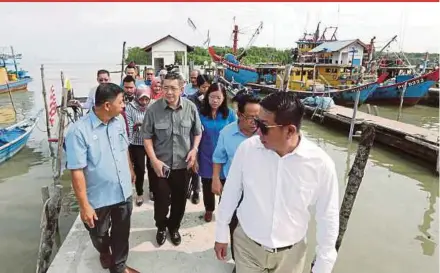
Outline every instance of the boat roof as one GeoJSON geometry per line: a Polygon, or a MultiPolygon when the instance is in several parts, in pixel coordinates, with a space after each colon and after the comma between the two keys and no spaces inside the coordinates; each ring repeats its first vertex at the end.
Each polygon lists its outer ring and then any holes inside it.
{"type": "Polygon", "coordinates": [[[334,64],[316,63],[293,63],[293,65],[297,66],[312,67],[316,66],[317,67],[330,67],[345,68],[349,68],[353,67],[351,65],[341,64],[334,64]]]}
{"type": "Polygon", "coordinates": [[[321,44],[308,52],[311,53],[317,53],[326,52],[328,53],[335,52],[339,51],[348,46],[352,44],[357,43],[359,44],[366,49],[366,45],[358,39],[353,39],[355,40],[347,40],[333,41],[325,42],[321,44]]]}

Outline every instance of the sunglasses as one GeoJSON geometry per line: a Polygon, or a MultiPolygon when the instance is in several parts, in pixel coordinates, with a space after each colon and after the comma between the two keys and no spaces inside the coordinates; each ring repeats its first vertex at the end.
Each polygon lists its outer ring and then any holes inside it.
{"type": "Polygon", "coordinates": [[[260,120],[256,118],[254,121],[256,125],[256,127],[260,130],[263,135],[267,135],[270,129],[272,128],[281,127],[285,125],[278,125],[280,124],[272,125],[267,125],[265,124],[260,120]]]}

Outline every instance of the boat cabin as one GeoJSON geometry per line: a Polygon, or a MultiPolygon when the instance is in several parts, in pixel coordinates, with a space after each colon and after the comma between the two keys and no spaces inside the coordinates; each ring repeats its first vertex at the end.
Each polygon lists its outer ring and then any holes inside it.
{"type": "Polygon", "coordinates": [[[257,63],[255,67],[256,70],[258,74],[258,82],[256,83],[262,83],[266,84],[271,85],[275,84],[277,79],[277,74],[285,69],[284,66],[281,66],[277,63],[257,63]]]}

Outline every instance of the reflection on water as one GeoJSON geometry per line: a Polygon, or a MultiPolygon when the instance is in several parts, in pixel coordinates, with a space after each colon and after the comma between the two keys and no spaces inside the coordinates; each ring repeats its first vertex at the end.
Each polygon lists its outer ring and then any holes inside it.
{"type": "MultiPolygon", "coordinates": [[[[399,174],[411,179],[418,189],[422,191],[427,196],[422,199],[426,205],[418,207],[425,209],[421,220],[422,224],[416,225],[419,233],[413,238],[421,242],[421,247],[423,255],[434,256],[438,241],[438,225],[433,226],[433,222],[438,220],[438,212],[436,215],[435,206],[439,196],[439,185],[437,177],[418,164],[413,163],[409,160],[405,158],[402,163],[402,154],[396,154],[391,151],[385,150],[381,148],[377,149],[373,146],[370,155],[369,162],[370,168],[366,168],[365,173],[375,172],[374,166],[378,166],[384,169],[388,170],[387,178],[391,180],[395,179],[394,174],[399,174]]],[[[357,149],[357,143],[349,144],[346,136],[335,131],[331,130],[326,130],[322,127],[318,127],[310,122],[306,121],[303,127],[306,135],[314,140],[323,148],[327,151],[329,150],[345,152],[344,174],[341,178],[346,183],[348,180],[348,174],[355,158],[357,149]],[[329,147],[329,144],[334,145],[337,147],[329,147]]],[[[365,174],[362,184],[369,183],[368,177],[365,174]]],[[[341,201],[343,197],[343,192],[341,192],[341,201]]],[[[391,203],[393,198],[388,199],[391,203]]],[[[362,192],[362,185],[359,191],[362,192]]]]}
{"type": "MultiPolygon", "coordinates": [[[[391,273],[438,272],[438,256],[436,252],[438,241],[438,214],[435,209],[439,195],[438,178],[419,165],[390,151],[373,148],[369,160],[334,272],[339,273],[360,273],[383,272],[391,273]]],[[[52,164],[46,138],[44,117],[42,118],[33,133],[27,146],[13,158],[0,166],[0,217],[2,224],[0,231],[0,263],[4,272],[35,272],[36,254],[40,235],[39,230],[41,207],[41,199],[40,188],[52,183],[52,164]]],[[[356,154],[357,142],[348,146],[348,137],[343,134],[304,120],[304,133],[326,151],[335,161],[340,182],[340,191],[344,192],[349,170],[356,154]]],[[[46,86],[54,85],[57,92],[57,99],[60,100],[60,70],[63,69],[67,77],[71,79],[76,94],[80,96],[86,95],[92,86],[96,84],[96,70],[103,68],[116,71],[118,66],[89,64],[89,66],[79,65],[66,66],[46,65],[46,86]]],[[[70,174],[66,171],[61,178],[65,195],[60,222],[60,230],[64,238],[77,214],[78,209],[70,185],[70,174]]],[[[438,128],[438,109],[419,106],[412,109],[405,107],[402,120],[428,128],[438,128]]],[[[40,91],[36,92],[13,92],[13,99],[19,111],[19,119],[43,106],[40,91]]],[[[380,107],[381,116],[397,116],[395,109],[380,107]]],[[[10,105],[9,96],[0,95],[0,107],[10,105]]],[[[30,75],[39,76],[39,65],[29,66],[30,75]]],[[[41,83],[37,78],[30,86],[30,90],[40,90],[41,83]]],[[[313,257],[314,248],[310,246],[308,256],[313,257]]],[[[309,244],[314,244],[313,233],[309,244]]],[[[120,76],[113,75],[116,83],[120,76]]],[[[315,227],[311,225],[312,232],[315,227]]]]}

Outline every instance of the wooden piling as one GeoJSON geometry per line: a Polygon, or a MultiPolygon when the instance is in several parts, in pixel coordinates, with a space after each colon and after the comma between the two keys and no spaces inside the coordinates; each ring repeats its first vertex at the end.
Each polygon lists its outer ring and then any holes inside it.
{"type": "Polygon", "coordinates": [[[379,116],[379,110],[378,106],[374,105],[373,106],[374,115],[379,116]]]}
{"type": "Polygon", "coordinates": [[[357,91],[357,92],[354,105],[352,118],[350,126],[349,137],[349,141],[351,144],[352,140],[353,134],[356,117],[358,107],[360,96],[360,91],[357,91]]]}
{"type": "Polygon", "coordinates": [[[44,202],[42,215],[41,216],[41,233],[37,264],[36,273],[45,273],[49,269],[52,254],[53,246],[57,235],[57,231],[58,223],[59,213],[61,209],[62,191],[63,187],[60,185],[55,185],[53,195],[48,199],[44,202]]]}
{"type": "Polygon", "coordinates": [[[61,70],[62,95],[62,98],[60,108],[59,129],[58,138],[58,142],[56,162],[56,170],[54,178],[54,182],[55,184],[59,184],[62,170],[61,161],[62,163],[63,148],[64,138],[65,120],[66,112],[67,111],[66,107],[67,103],[68,91],[65,87],[65,81],[64,74],[61,70]]]}
{"type": "Polygon", "coordinates": [[[122,53],[121,68],[121,81],[122,83],[124,73],[124,69],[125,57],[125,53],[126,41],[124,41],[123,44],[122,53]]]}
{"type": "MultiPolygon", "coordinates": [[[[357,153],[350,171],[348,176],[348,180],[342,204],[340,209],[339,218],[339,232],[337,240],[335,246],[336,252],[340,249],[344,235],[347,229],[349,218],[351,214],[354,203],[364,175],[364,171],[369,157],[370,152],[374,142],[375,134],[375,130],[373,126],[369,125],[363,125],[365,126],[358,146],[357,153]]],[[[312,269],[316,260],[316,256],[311,265],[312,269]]]]}
{"type": "Polygon", "coordinates": [[[367,109],[367,113],[370,114],[371,114],[372,110],[371,112],[371,105],[370,104],[366,104],[367,109]]]}
{"type": "Polygon", "coordinates": [[[50,127],[49,118],[49,112],[47,100],[47,96],[44,77],[44,66],[42,63],[40,68],[41,72],[42,88],[43,99],[45,111],[46,121],[46,127],[48,139],[51,139],[50,127]]]}
{"type": "Polygon", "coordinates": [[[402,109],[403,105],[404,97],[407,87],[407,82],[405,82],[405,84],[401,93],[400,98],[400,102],[398,114],[397,119],[397,121],[399,121],[401,117],[402,109]]]}
{"type": "Polygon", "coordinates": [[[366,166],[372,146],[373,146],[375,135],[375,130],[373,126],[367,126],[363,131],[362,136],[359,143],[357,153],[353,164],[351,169],[349,173],[349,177],[343,200],[340,211],[340,220],[339,233],[335,248],[336,247],[337,252],[342,244],[342,240],[346,230],[347,230],[348,221],[353,207],[355,202],[356,197],[364,175],[364,170],[366,166]]]}

